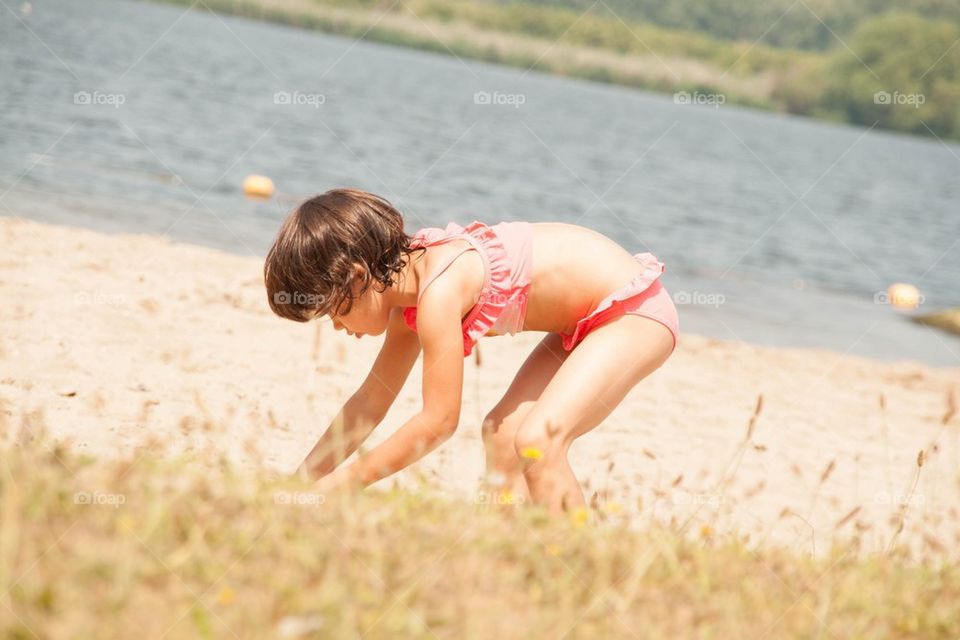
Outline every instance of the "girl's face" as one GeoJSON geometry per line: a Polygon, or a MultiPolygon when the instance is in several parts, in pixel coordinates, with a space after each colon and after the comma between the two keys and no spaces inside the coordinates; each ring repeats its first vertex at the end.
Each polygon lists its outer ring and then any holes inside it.
{"type": "MultiPolygon", "coordinates": [[[[380,335],[386,330],[389,321],[390,309],[385,300],[384,292],[378,292],[372,285],[362,295],[354,299],[352,307],[349,312],[345,314],[333,313],[329,314],[335,330],[345,330],[349,334],[359,338],[365,335],[380,335]]],[[[359,291],[361,285],[357,284],[355,293],[359,291]]]]}

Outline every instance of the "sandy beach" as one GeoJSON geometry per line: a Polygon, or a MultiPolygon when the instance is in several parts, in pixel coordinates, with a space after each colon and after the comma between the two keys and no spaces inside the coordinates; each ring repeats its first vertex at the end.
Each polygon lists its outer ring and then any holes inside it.
{"type": "MultiPolygon", "coordinates": [[[[72,448],[99,456],[154,455],[186,450],[207,450],[242,464],[282,473],[293,471],[344,401],[367,374],[382,338],[354,339],[318,324],[302,325],[273,317],[266,303],[259,260],[141,235],[109,235],[0,217],[3,254],[0,260],[0,403],[8,421],[29,438],[43,423],[54,440],[68,440],[72,448]]],[[[883,550],[903,522],[900,540],[931,554],[957,547],[960,497],[960,418],[952,410],[960,393],[960,368],[935,368],[912,362],[883,363],[823,350],[758,347],[683,333],[675,353],[665,366],[635,388],[604,424],[574,445],[570,460],[588,491],[634,515],[638,523],[675,520],[707,532],[738,531],[753,541],[783,544],[801,551],[823,552],[833,536],[861,536],[864,550],[883,550]]],[[[484,338],[479,345],[481,363],[466,359],[464,403],[458,433],[437,451],[395,478],[412,483],[420,473],[431,484],[474,501],[484,466],[479,423],[507,387],[515,371],[543,334],[484,338]]],[[[382,440],[419,406],[419,363],[389,414],[367,444],[382,440]]]]}

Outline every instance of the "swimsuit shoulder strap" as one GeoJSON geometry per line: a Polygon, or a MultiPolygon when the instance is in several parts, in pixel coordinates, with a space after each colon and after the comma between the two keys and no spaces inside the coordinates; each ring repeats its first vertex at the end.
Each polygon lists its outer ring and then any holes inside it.
{"type": "MultiPolygon", "coordinates": [[[[426,277],[424,282],[419,288],[417,303],[419,307],[420,298],[421,298],[426,288],[440,275],[461,255],[466,252],[474,249],[474,248],[471,242],[471,246],[466,247],[451,256],[443,262],[442,262],[440,267],[434,270],[430,275],[426,277]]],[[[449,238],[453,240],[457,238],[449,238]]]]}

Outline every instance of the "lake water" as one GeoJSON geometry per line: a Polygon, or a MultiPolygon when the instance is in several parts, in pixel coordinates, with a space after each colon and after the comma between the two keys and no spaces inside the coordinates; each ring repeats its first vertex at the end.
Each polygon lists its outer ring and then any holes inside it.
{"type": "Polygon", "coordinates": [[[909,359],[960,367],[960,339],[914,324],[875,297],[894,281],[915,283],[925,295],[921,312],[960,304],[960,145],[731,107],[676,104],[671,96],[557,77],[170,6],[106,0],[34,2],[30,11],[12,1],[0,13],[0,214],[104,230],[149,232],[245,254],[264,255],[283,216],[297,199],[338,186],[360,187],[386,196],[406,215],[409,231],[450,221],[561,220],[590,226],[614,238],[632,252],[651,251],[667,264],[664,284],[678,298],[682,330],[753,343],[824,347],[882,359],[909,359]],[[239,185],[250,172],[272,176],[282,196],[266,202],[245,199],[239,185]]]}

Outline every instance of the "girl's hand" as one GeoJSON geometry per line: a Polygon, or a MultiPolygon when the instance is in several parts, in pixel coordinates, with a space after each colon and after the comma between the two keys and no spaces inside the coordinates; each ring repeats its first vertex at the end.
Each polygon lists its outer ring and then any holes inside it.
{"type": "Polygon", "coordinates": [[[361,489],[363,486],[359,479],[354,472],[353,465],[339,468],[324,476],[314,483],[314,487],[320,494],[330,494],[338,492],[347,492],[361,489]]]}

